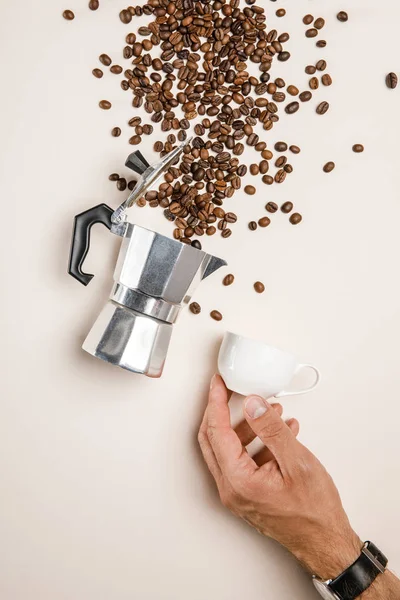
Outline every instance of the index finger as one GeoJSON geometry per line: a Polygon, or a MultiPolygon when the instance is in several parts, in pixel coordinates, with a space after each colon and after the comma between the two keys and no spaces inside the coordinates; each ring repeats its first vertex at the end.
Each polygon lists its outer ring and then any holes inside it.
{"type": "Polygon", "coordinates": [[[214,375],[211,383],[209,395],[209,401],[207,409],[207,432],[208,438],[218,463],[222,471],[230,470],[232,471],[239,466],[255,470],[256,466],[254,462],[249,456],[231,425],[229,406],[228,408],[229,393],[222,379],[219,375],[214,375]]]}

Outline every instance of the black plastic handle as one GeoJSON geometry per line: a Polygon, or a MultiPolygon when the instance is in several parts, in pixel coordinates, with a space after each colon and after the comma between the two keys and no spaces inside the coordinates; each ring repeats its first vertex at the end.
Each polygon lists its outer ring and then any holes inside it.
{"type": "Polygon", "coordinates": [[[89,250],[90,244],[90,231],[93,224],[101,223],[109,229],[112,227],[111,217],[114,211],[107,204],[100,204],[76,216],[74,220],[74,224],[68,272],[81,283],[86,286],[92,279],[95,275],[82,272],[82,267],[89,250]]]}

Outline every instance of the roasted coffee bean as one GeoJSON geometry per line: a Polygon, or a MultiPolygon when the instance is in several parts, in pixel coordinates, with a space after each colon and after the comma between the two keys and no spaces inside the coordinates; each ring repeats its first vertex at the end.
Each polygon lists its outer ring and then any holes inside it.
{"type": "Polygon", "coordinates": [[[119,15],[120,19],[124,24],[128,24],[130,23],[132,19],[132,15],[130,11],[126,9],[125,9],[121,11],[119,15]]]}
{"type": "Polygon", "coordinates": [[[308,102],[312,97],[312,93],[309,91],[303,91],[299,96],[300,101],[304,102],[308,102]]]}
{"type": "Polygon", "coordinates": [[[222,231],[221,235],[223,238],[227,238],[231,236],[232,234],[232,230],[228,228],[227,228],[222,231]]]}
{"type": "Polygon", "coordinates": [[[223,317],[221,313],[220,312],[216,310],[212,310],[210,313],[211,318],[215,320],[216,321],[221,321],[223,317]]]}
{"type": "Polygon", "coordinates": [[[286,214],[291,212],[293,208],[293,203],[289,201],[288,201],[284,203],[283,203],[281,207],[281,211],[286,214]]]}
{"type": "Polygon", "coordinates": [[[390,72],[386,77],[386,83],[387,87],[391,89],[395,89],[397,87],[398,81],[398,77],[395,72],[390,72]]]}
{"type": "Polygon", "coordinates": [[[316,64],[316,66],[317,70],[322,71],[324,71],[326,68],[327,64],[325,60],[319,60],[316,64]]]}
{"type": "Polygon", "coordinates": [[[314,28],[311,28],[307,30],[305,34],[307,38],[313,38],[317,36],[318,34],[318,30],[314,28]]]}
{"type": "Polygon", "coordinates": [[[309,85],[310,89],[315,90],[319,88],[319,81],[317,77],[312,77],[309,81],[309,85]]]}
{"type": "Polygon", "coordinates": [[[289,52],[287,51],[283,51],[279,53],[277,59],[282,62],[286,62],[290,57],[291,56],[289,52]]]}
{"type": "Polygon", "coordinates": [[[252,231],[256,230],[257,228],[257,223],[254,221],[250,221],[248,225],[249,229],[252,231]]]}
{"type": "Polygon", "coordinates": [[[99,107],[104,110],[109,110],[112,106],[111,102],[110,102],[106,100],[101,100],[99,103],[99,107]]]}
{"type": "Polygon", "coordinates": [[[274,147],[276,151],[280,152],[284,152],[288,149],[288,145],[284,142],[283,141],[279,141],[275,143],[274,147]]]}
{"type": "Polygon", "coordinates": [[[312,65],[310,65],[305,68],[305,72],[308,74],[315,74],[316,70],[316,67],[312,65]]]}
{"type": "Polygon", "coordinates": [[[325,20],[324,19],[320,17],[321,18],[317,18],[314,23],[314,27],[319,30],[323,28],[325,24],[325,20]]]}
{"type": "Polygon", "coordinates": [[[267,160],[262,160],[259,164],[259,172],[263,175],[265,175],[269,170],[269,164],[267,160]]]}
{"type": "Polygon", "coordinates": [[[160,152],[163,150],[163,143],[159,141],[156,141],[153,147],[154,151],[159,153],[160,152]]]}
{"type": "Polygon", "coordinates": [[[310,24],[314,21],[314,17],[310,14],[308,14],[303,17],[303,22],[305,25],[309,25],[310,24]]]}
{"type": "Polygon", "coordinates": [[[254,195],[256,192],[256,188],[254,186],[250,185],[246,185],[244,189],[244,192],[249,195],[254,195]]]}
{"type": "Polygon", "coordinates": [[[194,240],[191,242],[191,246],[199,250],[203,249],[202,248],[202,246],[199,240],[194,240]]]}
{"type": "Polygon", "coordinates": [[[291,145],[289,148],[290,151],[295,154],[299,154],[301,150],[298,146],[294,145],[291,145]]]}
{"type": "Polygon", "coordinates": [[[316,109],[317,114],[322,115],[326,113],[329,109],[329,103],[325,101],[319,104],[316,109]]]}
{"type": "Polygon", "coordinates": [[[353,152],[358,153],[362,153],[364,150],[364,146],[361,144],[354,144],[352,148],[353,152]]]}
{"type": "Polygon", "coordinates": [[[141,143],[142,139],[140,135],[133,135],[129,140],[129,144],[133,145],[137,145],[141,143]]]}
{"type": "Polygon", "coordinates": [[[285,156],[281,156],[275,161],[275,165],[279,168],[285,165],[287,161],[287,157],[285,156]]]}
{"type": "Polygon", "coordinates": [[[196,315],[201,313],[201,305],[196,302],[192,302],[191,304],[190,302],[189,308],[192,313],[196,315]]]}
{"type": "Polygon", "coordinates": [[[95,77],[99,79],[103,77],[103,71],[100,69],[97,68],[93,69],[92,73],[95,77]]]}
{"type": "Polygon", "coordinates": [[[259,166],[256,164],[251,164],[250,167],[250,173],[255,176],[259,174],[259,166]]]}
{"type": "Polygon", "coordinates": [[[299,224],[302,220],[302,215],[298,213],[293,213],[290,217],[289,219],[290,223],[294,225],[299,224]]]}
{"type": "Polygon", "coordinates": [[[65,10],[63,13],[64,20],[65,19],[70,21],[73,20],[75,17],[73,11],[69,10],[65,10]]]}
{"type": "Polygon", "coordinates": [[[285,112],[288,114],[293,114],[298,111],[300,104],[296,101],[288,104],[285,108],[285,112]]]}
{"type": "Polygon", "coordinates": [[[109,175],[109,180],[112,181],[118,181],[119,177],[120,176],[116,173],[114,173],[109,175]]]}
{"type": "Polygon", "coordinates": [[[101,54],[99,57],[100,62],[105,66],[110,66],[112,62],[111,58],[106,54],[101,54]]]}
{"type": "Polygon", "coordinates": [[[265,207],[268,212],[273,213],[277,212],[278,208],[278,205],[274,202],[268,202],[265,207]]]}
{"type": "Polygon", "coordinates": [[[110,72],[114,74],[121,74],[123,71],[122,67],[118,65],[114,65],[110,68],[110,72]]]}
{"type": "Polygon", "coordinates": [[[230,223],[235,223],[237,220],[237,216],[236,214],[232,212],[227,212],[225,216],[225,220],[226,222],[232,224],[230,223]]]}
{"type": "Polygon", "coordinates": [[[89,9],[94,11],[98,9],[99,7],[99,0],[90,0],[89,3],[89,9]]]}
{"type": "Polygon", "coordinates": [[[269,217],[263,217],[258,220],[258,225],[263,228],[269,226],[271,221],[270,221],[269,217]]]}
{"type": "Polygon", "coordinates": [[[330,75],[329,74],[325,74],[321,76],[321,81],[324,86],[330,86],[332,83],[332,79],[330,75]]]}
{"type": "Polygon", "coordinates": [[[290,95],[295,96],[299,94],[299,90],[296,86],[292,85],[289,85],[287,89],[287,91],[290,95]]]}
{"type": "Polygon", "coordinates": [[[268,175],[264,175],[262,178],[263,183],[267,184],[268,185],[272,185],[274,181],[274,178],[272,176],[268,175]]]}
{"type": "Polygon", "coordinates": [[[223,285],[225,286],[229,286],[233,284],[234,280],[235,279],[233,274],[229,274],[225,276],[223,280],[223,285]]]}
{"type": "Polygon", "coordinates": [[[262,282],[258,281],[254,283],[254,290],[258,293],[260,294],[264,292],[265,290],[265,286],[262,282]]]}
{"type": "Polygon", "coordinates": [[[119,137],[121,134],[121,129],[118,127],[114,127],[111,132],[111,135],[114,137],[119,137]]]}
{"type": "Polygon", "coordinates": [[[335,163],[331,161],[329,161],[324,165],[323,170],[325,173],[329,173],[334,170],[335,166],[335,163]]]}
{"type": "Polygon", "coordinates": [[[127,182],[125,178],[119,178],[117,182],[117,187],[119,191],[125,191],[127,187],[127,182]]]}
{"type": "Polygon", "coordinates": [[[316,46],[319,48],[325,48],[327,44],[326,40],[320,40],[316,42],[316,46]]]}
{"type": "Polygon", "coordinates": [[[276,11],[276,16],[278,17],[282,17],[286,15],[286,10],[282,8],[276,11]]]}
{"type": "Polygon", "coordinates": [[[154,129],[152,125],[148,124],[144,124],[142,130],[143,130],[143,134],[147,135],[151,135],[152,134],[154,129]]]}
{"type": "Polygon", "coordinates": [[[348,14],[344,11],[340,11],[337,15],[337,19],[341,22],[347,22],[348,20],[348,14]]]}

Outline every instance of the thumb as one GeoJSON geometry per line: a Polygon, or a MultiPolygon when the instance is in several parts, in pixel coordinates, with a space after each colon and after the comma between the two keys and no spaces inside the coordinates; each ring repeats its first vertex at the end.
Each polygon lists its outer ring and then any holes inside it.
{"type": "Polygon", "coordinates": [[[296,453],[296,447],[298,443],[292,431],[268,402],[259,396],[251,396],[245,399],[244,412],[246,420],[251,428],[257,436],[271,452],[280,466],[284,464],[294,461],[296,453]]]}

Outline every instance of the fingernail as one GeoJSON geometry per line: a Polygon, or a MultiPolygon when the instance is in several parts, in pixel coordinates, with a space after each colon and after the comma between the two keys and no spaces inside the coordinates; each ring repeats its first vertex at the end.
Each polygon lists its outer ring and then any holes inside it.
{"type": "Polygon", "coordinates": [[[266,413],[268,407],[265,402],[261,397],[257,396],[252,396],[247,399],[245,405],[245,409],[249,417],[253,419],[257,419],[266,413]]]}
{"type": "Polygon", "coordinates": [[[210,391],[212,390],[215,385],[217,381],[218,375],[216,374],[214,374],[211,379],[210,386],[210,391]]]}

